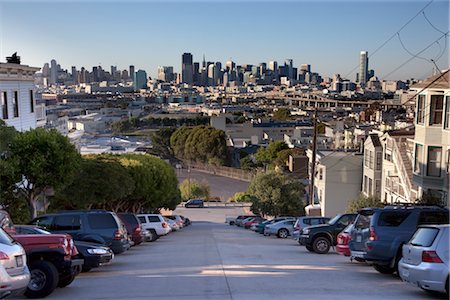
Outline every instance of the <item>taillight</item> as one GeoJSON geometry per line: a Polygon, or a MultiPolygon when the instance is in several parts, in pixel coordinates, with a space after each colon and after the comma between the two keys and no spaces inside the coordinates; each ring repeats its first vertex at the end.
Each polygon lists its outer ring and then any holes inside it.
{"type": "Polygon", "coordinates": [[[0,251],[0,260],[9,260],[9,256],[5,253],[0,251]]]}
{"type": "Polygon", "coordinates": [[[115,230],[114,239],[115,240],[120,240],[122,239],[122,235],[120,231],[118,229],[116,232],[115,230]]]}
{"type": "Polygon", "coordinates": [[[163,228],[166,228],[167,227],[167,223],[163,222],[162,225],[163,228]]]}
{"type": "Polygon", "coordinates": [[[142,228],[139,226],[135,228],[135,232],[137,233],[141,232],[142,228]]]}
{"type": "Polygon", "coordinates": [[[372,225],[370,228],[369,234],[370,232],[369,239],[369,240],[373,241],[378,240],[378,236],[376,232],[374,227],[372,225]]]}
{"type": "Polygon", "coordinates": [[[443,262],[440,258],[436,252],[437,251],[423,251],[422,254],[422,262],[435,263],[443,263],[443,262]]]}

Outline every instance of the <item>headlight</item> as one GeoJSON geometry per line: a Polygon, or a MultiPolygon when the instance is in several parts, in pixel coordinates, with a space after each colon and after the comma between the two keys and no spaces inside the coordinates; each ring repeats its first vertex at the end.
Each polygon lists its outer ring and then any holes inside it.
{"type": "Polygon", "coordinates": [[[107,249],[99,248],[91,248],[86,251],[90,254],[95,254],[99,255],[104,254],[108,254],[108,250],[107,249]]]}
{"type": "Polygon", "coordinates": [[[306,234],[305,235],[309,234],[310,230],[311,229],[304,229],[302,232],[302,234],[306,234]]]}

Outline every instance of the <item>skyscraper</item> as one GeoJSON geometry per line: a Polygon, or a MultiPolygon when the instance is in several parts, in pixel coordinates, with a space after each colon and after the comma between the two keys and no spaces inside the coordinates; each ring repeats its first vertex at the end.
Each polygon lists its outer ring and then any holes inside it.
{"type": "Polygon", "coordinates": [[[278,66],[276,61],[271,61],[270,60],[268,69],[272,71],[273,77],[274,75],[275,80],[278,80],[278,66]]]}
{"type": "Polygon", "coordinates": [[[285,64],[287,72],[287,77],[290,79],[294,79],[293,61],[292,59],[286,59],[285,64]]]}
{"type": "Polygon", "coordinates": [[[138,70],[138,71],[134,73],[134,87],[135,91],[140,91],[138,90],[143,89],[147,88],[147,75],[145,71],[143,70],[138,70]]]}
{"type": "Polygon", "coordinates": [[[130,65],[129,68],[129,74],[130,78],[134,81],[135,68],[134,65],[130,65]]]}
{"type": "Polygon", "coordinates": [[[193,82],[193,58],[191,53],[184,53],[182,56],[182,83],[192,84],[193,82]]]}
{"type": "Polygon", "coordinates": [[[56,84],[58,68],[57,70],[57,63],[55,59],[51,60],[50,75],[50,83],[52,84],[56,84]]]}
{"type": "Polygon", "coordinates": [[[359,74],[358,78],[359,80],[358,81],[363,88],[368,80],[368,52],[366,51],[361,51],[360,54],[359,74]]]}

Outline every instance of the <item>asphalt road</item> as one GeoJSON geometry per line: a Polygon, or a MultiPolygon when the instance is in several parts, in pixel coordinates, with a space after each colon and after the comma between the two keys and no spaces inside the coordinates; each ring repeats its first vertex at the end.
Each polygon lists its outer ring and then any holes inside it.
{"type": "Polygon", "coordinates": [[[162,238],[153,243],[147,243],[133,248],[121,255],[116,256],[112,264],[80,275],[71,285],[63,289],[58,289],[47,299],[217,299],[347,299],[427,299],[429,295],[417,288],[408,285],[393,276],[387,276],[377,273],[372,267],[359,263],[352,263],[346,258],[335,253],[324,255],[313,254],[289,239],[282,240],[274,237],[265,237],[247,230],[223,224],[226,211],[219,209],[184,209],[182,213],[199,219],[203,213],[206,219],[218,222],[195,221],[191,226],[162,238]]]}
{"type": "MultiPolygon", "coordinates": [[[[211,196],[216,196],[220,197],[222,201],[225,201],[232,197],[236,192],[246,192],[249,182],[242,181],[230,178],[219,176],[214,175],[206,173],[191,169],[190,173],[190,178],[196,180],[200,182],[205,182],[209,184],[211,191],[211,196]]],[[[188,178],[188,174],[187,169],[177,170],[177,176],[180,183],[188,178]]]]}

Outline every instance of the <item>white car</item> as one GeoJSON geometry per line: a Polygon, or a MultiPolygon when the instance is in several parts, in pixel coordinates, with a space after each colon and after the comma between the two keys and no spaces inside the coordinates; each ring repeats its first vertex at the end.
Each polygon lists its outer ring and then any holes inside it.
{"type": "Polygon", "coordinates": [[[177,222],[166,217],[164,217],[165,220],[169,225],[173,232],[174,231],[178,231],[180,228],[180,227],[177,223],[177,222]]]}
{"type": "Polygon", "coordinates": [[[143,229],[149,231],[154,234],[158,237],[163,236],[169,233],[171,230],[170,226],[166,220],[159,214],[138,214],[137,216],[141,223],[143,229]]]}
{"type": "Polygon", "coordinates": [[[10,295],[19,295],[25,290],[30,280],[30,273],[26,263],[26,254],[22,246],[15,242],[0,226],[0,300],[10,295]]]}
{"type": "Polygon", "coordinates": [[[427,291],[432,291],[445,293],[449,294],[449,233],[450,225],[428,225],[419,227],[409,242],[403,246],[402,258],[399,263],[399,274],[403,281],[419,287],[427,291]]]}

